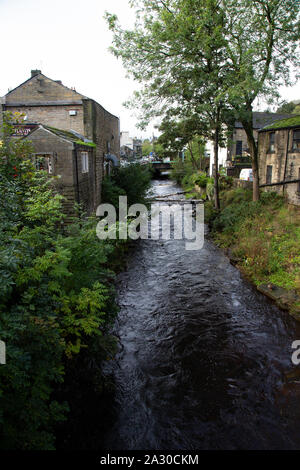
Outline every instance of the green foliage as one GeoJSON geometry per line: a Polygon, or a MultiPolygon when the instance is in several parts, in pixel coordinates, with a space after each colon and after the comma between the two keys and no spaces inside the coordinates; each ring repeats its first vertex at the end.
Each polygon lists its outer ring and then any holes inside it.
{"type": "Polygon", "coordinates": [[[182,188],[187,192],[186,197],[201,197],[206,200],[206,196],[211,197],[213,193],[213,178],[209,177],[206,173],[199,171],[195,171],[193,164],[189,159],[184,162],[178,159],[178,160],[174,162],[172,166],[171,177],[184,187],[182,188]],[[201,192],[200,196],[196,190],[196,186],[200,187],[201,192]]]}
{"type": "Polygon", "coordinates": [[[300,108],[299,104],[294,103],[296,102],[290,101],[292,102],[284,102],[281,106],[277,108],[276,112],[278,113],[295,114],[299,114],[300,112],[300,108]]]}
{"type": "Polygon", "coordinates": [[[195,184],[199,186],[200,187],[205,189],[207,185],[207,183],[212,182],[213,182],[213,179],[207,176],[206,173],[200,172],[192,175],[191,179],[190,177],[190,182],[195,184]]]}
{"type": "Polygon", "coordinates": [[[174,160],[172,164],[172,168],[170,174],[171,178],[177,182],[178,184],[182,184],[183,179],[192,175],[194,171],[193,167],[192,162],[188,161],[187,160],[183,162],[182,159],[178,158],[174,160]]]}
{"type": "Polygon", "coordinates": [[[146,199],[145,199],[147,191],[150,187],[151,179],[151,172],[148,166],[136,163],[123,167],[114,170],[112,175],[104,179],[102,189],[102,201],[113,205],[117,210],[119,206],[119,196],[126,195],[128,206],[137,203],[146,204],[146,199]]]}
{"type": "MultiPolygon", "coordinates": [[[[258,183],[258,153],[253,131],[253,104],[259,96],[271,101],[277,98],[279,86],[293,83],[293,72],[299,65],[299,52],[295,44],[299,39],[299,3],[294,0],[216,0],[170,0],[157,2],[153,0],[130,1],[131,6],[136,9],[136,23],[129,31],[121,28],[116,15],[105,14],[108,24],[113,33],[112,53],[123,61],[125,68],[141,86],[127,106],[140,110],[140,126],[145,127],[153,117],[162,116],[167,124],[168,135],[172,134],[172,123],[193,120],[193,125],[186,130],[196,130],[198,135],[216,139],[221,145],[226,133],[222,124],[237,119],[241,121],[246,132],[252,161],[254,182],[258,183]]],[[[181,132],[177,132],[178,142],[174,138],[168,150],[176,150],[173,144],[180,145],[181,132]]],[[[259,199],[258,184],[253,184],[253,199],[259,199]]]]}
{"type": "MultiPolygon", "coordinates": [[[[6,343],[7,363],[0,366],[0,391],[1,401],[0,424],[1,436],[0,449],[53,449],[55,445],[55,425],[67,417],[68,404],[55,398],[57,388],[64,388],[64,377],[76,358],[89,351],[97,351],[101,363],[101,338],[108,338],[108,329],[116,312],[113,284],[114,274],[109,267],[119,248],[117,241],[108,242],[99,241],[96,235],[96,219],[74,221],[73,225],[63,228],[62,197],[54,192],[53,180],[45,171],[36,171],[28,159],[30,150],[22,140],[8,139],[11,131],[8,115],[5,121],[5,135],[0,151],[0,339],[6,343]]],[[[105,350],[102,358],[108,356],[105,350]]]]}
{"type": "Polygon", "coordinates": [[[75,143],[78,143],[76,144],[81,145],[89,147],[96,148],[96,144],[92,142],[87,142],[80,140],[76,140],[75,143]]]}
{"type": "Polygon", "coordinates": [[[268,129],[278,129],[286,127],[295,126],[300,126],[300,114],[293,117],[288,118],[277,121],[270,125],[265,127],[266,131],[268,129]]]}
{"type": "Polygon", "coordinates": [[[153,146],[151,142],[147,139],[145,139],[142,144],[142,155],[144,156],[148,156],[153,149],[153,146]]]}
{"type": "Polygon", "coordinates": [[[211,226],[213,239],[221,246],[230,249],[232,255],[238,259],[241,269],[257,284],[270,282],[287,289],[294,289],[300,293],[300,259],[299,255],[300,233],[300,220],[298,210],[287,206],[282,197],[273,192],[262,192],[260,201],[256,202],[251,201],[251,191],[240,188],[233,190],[228,190],[221,193],[221,210],[220,214],[215,213],[210,202],[205,203],[205,221],[211,226]]]}

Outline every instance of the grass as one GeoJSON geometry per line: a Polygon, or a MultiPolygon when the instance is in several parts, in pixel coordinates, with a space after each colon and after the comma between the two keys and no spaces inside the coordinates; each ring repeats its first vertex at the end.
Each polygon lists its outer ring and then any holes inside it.
{"type": "Polygon", "coordinates": [[[214,211],[210,202],[206,203],[206,220],[211,226],[213,239],[219,246],[230,250],[231,254],[238,260],[239,268],[257,285],[270,282],[289,290],[294,289],[300,296],[300,209],[294,206],[290,206],[285,203],[284,199],[275,193],[265,192],[261,194],[261,200],[257,202],[251,202],[251,192],[240,188],[221,193],[221,212],[218,214],[214,211]]]}

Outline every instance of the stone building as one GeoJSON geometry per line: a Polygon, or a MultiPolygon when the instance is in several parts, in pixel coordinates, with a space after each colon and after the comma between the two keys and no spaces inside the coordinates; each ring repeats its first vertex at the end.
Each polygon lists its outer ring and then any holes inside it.
{"type": "Polygon", "coordinates": [[[64,196],[63,205],[66,213],[70,215],[75,215],[74,202],[79,203],[85,212],[93,213],[96,203],[96,188],[95,155],[96,145],[86,139],[77,133],[60,130],[49,126],[39,124],[28,134],[23,138],[31,141],[34,149],[32,156],[36,167],[47,171],[50,175],[58,177],[54,179],[54,184],[58,192],[64,196]]]}
{"type": "MultiPolygon", "coordinates": [[[[251,168],[251,164],[249,156],[249,148],[246,133],[241,122],[237,121],[234,124],[232,131],[226,147],[219,147],[219,167],[229,167],[233,170],[235,166],[236,172],[229,173],[238,177],[241,168],[251,168]]],[[[279,113],[259,112],[253,111],[253,132],[255,140],[258,141],[258,130],[278,120],[292,116],[293,115],[279,113]]],[[[210,174],[213,175],[214,149],[214,145],[212,141],[209,141],[206,146],[206,153],[210,158],[210,174]]]]}
{"type": "MultiPolygon", "coordinates": [[[[119,159],[120,155],[120,138],[119,119],[107,111],[95,101],[65,86],[58,80],[52,80],[42,74],[40,70],[32,70],[30,78],[20,85],[6,94],[1,101],[2,111],[20,112],[24,114],[26,123],[35,124],[41,124],[45,127],[31,133],[34,140],[34,145],[38,147],[37,137],[49,132],[48,126],[57,130],[68,131],[74,136],[74,132],[96,145],[89,156],[91,160],[88,169],[88,173],[93,172],[93,175],[88,179],[94,181],[88,190],[93,193],[88,198],[89,211],[91,211],[91,200],[94,211],[101,201],[101,183],[103,176],[105,155],[112,155],[119,159]]],[[[63,158],[59,150],[55,146],[57,142],[61,142],[57,135],[52,139],[48,138],[48,152],[57,154],[58,158],[63,158]]],[[[69,180],[70,175],[65,175],[66,179],[62,178],[62,182],[69,180]]],[[[66,168],[62,163],[58,168],[66,168]]],[[[44,145],[47,139],[43,139],[44,145]]],[[[80,136],[77,140],[82,140],[80,136]]]]}
{"type": "Polygon", "coordinates": [[[259,131],[258,136],[260,185],[266,191],[275,191],[285,196],[290,204],[300,205],[300,115],[295,115],[292,117],[277,121],[259,131]]]}
{"type": "MultiPolygon", "coordinates": [[[[249,148],[247,140],[247,136],[245,131],[241,122],[237,121],[235,123],[231,140],[231,145],[228,146],[228,160],[233,161],[235,157],[247,156],[249,153],[249,148]]],[[[290,114],[275,113],[265,112],[253,112],[253,132],[256,143],[258,140],[258,131],[264,127],[269,125],[275,121],[293,116],[290,114]]]]}
{"type": "Polygon", "coordinates": [[[124,158],[132,158],[136,159],[142,157],[142,140],[140,139],[130,137],[128,131],[122,131],[120,134],[121,156],[124,158]]]}

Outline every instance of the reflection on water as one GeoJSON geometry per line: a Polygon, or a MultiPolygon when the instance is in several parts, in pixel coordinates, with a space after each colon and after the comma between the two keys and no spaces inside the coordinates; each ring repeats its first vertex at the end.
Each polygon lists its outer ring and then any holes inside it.
{"type": "MultiPolygon", "coordinates": [[[[300,391],[297,383],[285,384],[284,371],[291,369],[291,341],[300,338],[299,327],[293,319],[279,310],[245,281],[218,248],[206,240],[203,250],[186,252],[184,240],[143,240],[138,243],[129,262],[128,269],[118,277],[118,295],[121,309],[115,327],[115,333],[120,337],[120,349],[116,359],[107,369],[114,374],[116,386],[115,421],[107,433],[106,449],[198,450],[203,449],[300,449],[300,391]]],[[[153,190],[156,195],[170,194],[180,190],[175,184],[167,181],[154,181],[153,190]]]]}

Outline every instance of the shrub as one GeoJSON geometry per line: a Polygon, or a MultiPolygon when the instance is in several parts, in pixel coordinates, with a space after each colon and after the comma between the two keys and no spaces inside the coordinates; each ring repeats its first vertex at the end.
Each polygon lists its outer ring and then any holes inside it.
{"type": "Polygon", "coordinates": [[[118,202],[119,195],[126,195],[128,204],[129,206],[136,203],[145,204],[146,202],[146,195],[151,183],[151,172],[148,166],[136,163],[122,168],[118,168],[114,170],[112,175],[104,179],[102,189],[102,202],[113,204],[115,208],[119,208],[119,200],[118,202]]]}
{"type": "Polygon", "coordinates": [[[78,221],[63,230],[61,222],[65,216],[62,210],[62,196],[54,193],[52,181],[45,172],[36,170],[27,159],[29,154],[21,140],[5,139],[0,149],[0,339],[6,343],[7,363],[0,367],[0,385],[1,407],[0,415],[1,449],[53,449],[55,445],[55,425],[67,418],[68,402],[56,398],[57,391],[66,388],[65,377],[77,358],[83,355],[98,354],[99,362],[108,354],[102,352],[102,339],[109,338],[108,328],[116,312],[113,284],[113,272],[109,269],[110,261],[118,249],[117,242],[100,242],[96,236],[96,220],[92,219],[78,221]]]}
{"type": "Polygon", "coordinates": [[[213,213],[211,202],[205,203],[206,220],[211,224],[215,241],[221,246],[230,248],[235,257],[240,258],[240,265],[245,273],[257,284],[264,282],[271,282],[287,289],[295,289],[300,292],[300,259],[299,255],[300,235],[300,219],[298,211],[288,207],[281,196],[274,192],[263,192],[259,202],[252,202],[252,193],[239,187],[239,189],[225,191],[221,192],[221,212],[217,215],[213,213]]]}

